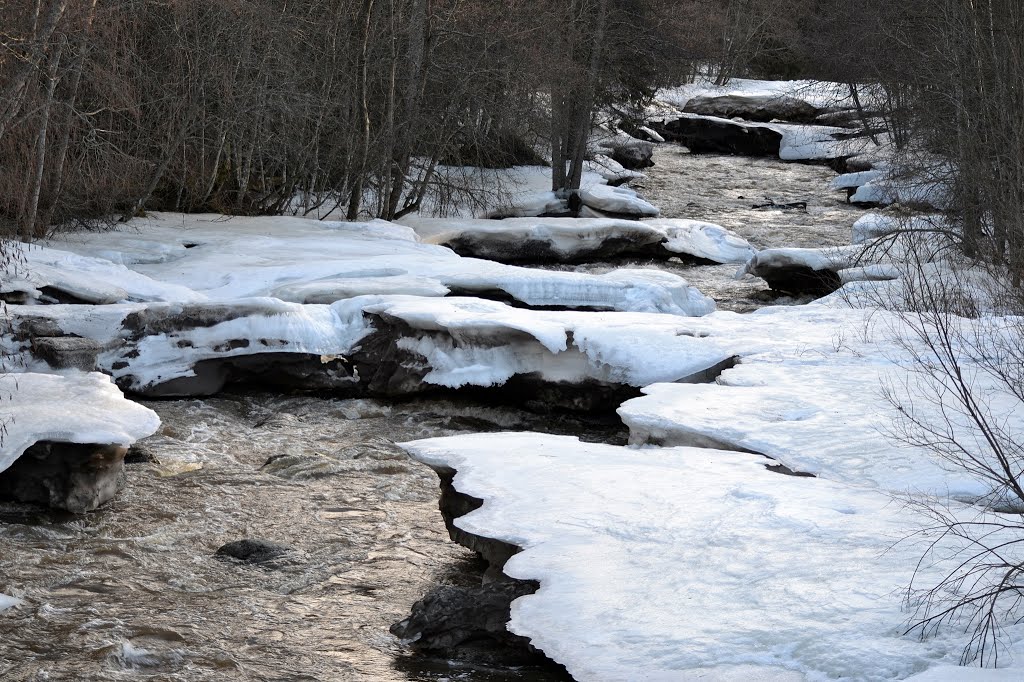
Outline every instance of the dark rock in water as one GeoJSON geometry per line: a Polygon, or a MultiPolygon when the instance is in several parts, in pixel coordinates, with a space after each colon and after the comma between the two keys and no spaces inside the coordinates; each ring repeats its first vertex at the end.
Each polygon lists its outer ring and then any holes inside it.
{"type": "Polygon", "coordinates": [[[738,117],[748,121],[765,122],[776,120],[798,123],[814,123],[823,110],[805,101],[788,96],[772,95],[753,96],[749,95],[722,95],[718,96],[697,96],[690,99],[684,107],[683,112],[727,118],[738,117]]]}
{"type": "Polygon", "coordinates": [[[511,581],[507,582],[493,582],[474,587],[456,586],[439,586],[413,605],[409,616],[391,627],[390,632],[417,650],[452,658],[484,663],[510,665],[534,662],[538,655],[530,645],[528,639],[511,633],[505,628],[510,616],[511,601],[534,592],[540,587],[534,581],[511,581]]]}
{"type": "Polygon", "coordinates": [[[826,295],[835,291],[842,285],[842,281],[838,273],[829,269],[815,270],[805,265],[793,264],[756,270],[751,273],[764,278],[771,289],[790,294],[809,294],[819,296],[826,295]]]}
{"type": "Polygon", "coordinates": [[[94,340],[72,336],[59,336],[57,337],[41,337],[33,339],[33,351],[35,355],[46,362],[55,369],[65,369],[70,368],[93,372],[96,368],[98,355],[103,349],[103,345],[94,340]]]}
{"type": "Polygon", "coordinates": [[[763,157],[778,157],[781,144],[782,134],[768,127],[714,118],[690,117],[681,118],[652,126],[667,140],[680,143],[689,148],[692,153],[711,153],[763,157]]]}
{"type": "Polygon", "coordinates": [[[128,448],[118,445],[84,444],[52,442],[40,442],[28,448],[8,469],[0,473],[0,498],[36,503],[76,513],[91,511],[113,498],[123,481],[123,461],[128,448]]]}
{"type": "Polygon", "coordinates": [[[461,255],[506,263],[585,263],[631,256],[661,256],[664,252],[660,246],[664,237],[649,229],[644,229],[644,224],[639,224],[635,231],[623,230],[621,235],[601,240],[588,247],[580,248],[569,255],[559,250],[551,240],[531,239],[503,239],[490,235],[470,233],[462,233],[442,244],[461,255]]]}
{"type": "Polygon", "coordinates": [[[294,551],[291,547],[268,541],[256,539],[244,539],[225,544],[215,551],[215,557],[222,559],[232,559],[244,563],[262,565],[276,562],[291,555],[294,551]]]}
{"type": "Polygon", "coordinates": [[[650,167],[654,165],[653,159],[654,147],[653,143],[637,139],[630,139],[626,142],[616,139],[602,145],[609,151],[610,157],[627,169],[636,170],[650,167]]]}
{"type": "Polygon", "coordinates": [[[159,464],[159,460],[149,447],[143,443],[137,442],[129,448],[124,460],[125,465],[152,463],[159,464]]]}

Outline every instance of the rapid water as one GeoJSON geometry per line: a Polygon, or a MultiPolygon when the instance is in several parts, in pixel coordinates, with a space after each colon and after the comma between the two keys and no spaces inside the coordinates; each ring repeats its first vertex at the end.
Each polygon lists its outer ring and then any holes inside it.
{"type": "MultiPolygon", "coordinates": [[[[394,443],[417,438],[487,430],[533,430],[580,435],[587,440],[622,443],[626,434],[620,424],[565,417],[543,417],[511,408],[440,400],[420,400],[390,405],[375,401],[239,393],[210,399],[149,402],[164,422],[160,433],[142,442],[138,451],[152,460],[128,465],[127,486],[109,506],[82,517],[63,517],[17,505],[0,506],[0,592],[23,598],[24,605],[0,613],[0,680],[319,680],[542,680],[562,678],[542,670],[485,670],[412,656],[387,632],[430,587],[478,580],[474,555],[450,542],[437,509],[438,483],[433,471],[410,461],[394,443]],[[288,560],[271,569],[226,562],[212,556],[221,544],[247,537],[277,542],[293,548],[288,560]]],[[[669,217],[695,218],[728,226],[759,247],[848,244],[850,226],[859,214],[826,186],[833,173],[826,168],[731,157],[692,156],[665,144],[639,189],[669,217]],[[755,210],[766,196],[778,202],[807,201],[808,211],[755,210]]],[[[732,280],[735,266],[691,267],[650,262],[636,266],[671,268],[731,309],[746,310],[766,304],[763,282],[732,280]]]]}

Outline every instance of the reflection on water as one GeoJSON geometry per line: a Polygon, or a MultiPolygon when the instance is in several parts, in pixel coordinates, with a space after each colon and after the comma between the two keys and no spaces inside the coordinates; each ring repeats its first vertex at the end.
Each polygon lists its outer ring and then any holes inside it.
{"type": "Polygon", "coordinates": [[[0,592],[24,598],[23,606],[0,614],[0,680],[158,679],[163,680],[469,680],[546,679],[541,671],[499,671],[452,666],[409,655],[387,631],[434,584],[474,580],[472,554],[450,542],[437,509],[438,482],[433,472],[409,459],[393,442],[467,431],[506,429],[585,433],[609,442],[623,442],[623,429],[596,426],[570,418],[543,419],[527,413],[435,400],[389,406],[370,400],[339,400],[260,394],[148,403],[164,420],[161,433],[142,442],[139,450],[157,461],[129,465],[127,486],[109,506],[83,517],[58,516],[11,505],[0,516],[0,592]],[[294,560],[272,570],[213,559],[219,545],[245,537],[264,539],[294,547],[294,560]]]}

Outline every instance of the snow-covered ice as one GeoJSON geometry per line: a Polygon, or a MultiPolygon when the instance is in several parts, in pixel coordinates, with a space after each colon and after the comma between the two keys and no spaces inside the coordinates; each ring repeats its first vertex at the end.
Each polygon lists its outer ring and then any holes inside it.
{"type": "Polygon", "coordinates": [[[58,263],[61,276],[78,280],[83,277],[76,254],[125,266],[174,293],[160,298],[127,297],[131,300],[222,301],[268,296],[296,302],[328,303],[361,294],[398,293],[441,296],[449,292],[490,295],[499,292],[532,306],[577,306],[581,308],[660,312],[697,316],[713,310],[713,303],[674,274],[620,270],[600,275],[570,272],[540,271],[460,256],[441,246],[421,243],[409,227],[383,221],[364,223],[322,222],[289,217],[253,218],[206,215],[156,214],[153,218],[132,220],[130,230],[100,234],[71,234],[39,250],[58,263]]]}
{"type": "Polygon", "coordinates": [[[892,544],[913,530],[912,519],[884,493],[827,480],[784,476],[765,469],[766,458],[738,452],[693,448],[634,449],[578,442],[575,438],[523,433],[498,433],[439,438],[402,444],[416,458],[432,466],[456,469],[455,489],[485,501],[482,507],[454,521],[468,533],[510,542],[524,549],[507,562],[504,571],[514,578],[540,580],[540,591],[514,601],[509,628],[564,665],[576,679],[591,682],[756,679],[886,679],[906,677],[939,663],[955,663],[963,638],[959,630],[923,642],[902,633],[901,589],[907,585],[921,549],[911,544],[892,544]]]}
{"type": "Polygon", "coordinates": [[[138,439],[151,435],[159,428],[160,420],[152,410],[127,400],[107,376],[96,373],[76,373],[66,376],[32,373],[0,374],[0,392],[3,396],[6,435],[0,448],[0,471],[5,470],[33,444],[42,441],[90,444],[114,444],[128,446],[138,439]]]}

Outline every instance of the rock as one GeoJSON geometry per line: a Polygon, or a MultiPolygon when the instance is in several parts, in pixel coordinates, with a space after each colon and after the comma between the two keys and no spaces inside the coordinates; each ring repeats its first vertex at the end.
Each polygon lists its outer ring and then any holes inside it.
{"type": "Polygon", "coordinates": [[[243,539],[236,541],[230,542],[217,549],[214,556],[219,559],[226,560],[234,560],[242,563],[274,567],[283,560],[295,554],[294,549],[288,546],[268,541],[257,539],[243,539]]]}
{"type": "Polygon", "coordinates": [[[804,201],[791,202],[785,203],[779,203],[769,198],[765,203],[753,204],[750,208],[757,210],[768,209],[791,210],[801,210],[806,211],[807,207],[807,203],[804,201]]]}
{"type": "Polygon", "coordinates": [[[685,116],[656,126],[656,130],[668,140],[680,143],[689,148],[692,153],[712,153],[764,157],[779,157],[782,138],[782,134],[768,127],[747,124],[718,118],[691,116],[685,116]]]}
{"type": "Polygon", "coordinates": [[[160,464],[159,460],[153,451],[146,445],[142,443],[135,443],[128,451],[123,461],[127,465],[151,463],[160,464]]]}
{"type": "Polygon", "coordinates": [[[773,290],[793,295],[805,294],[821,296],[834,292],[842,286],[842,280],[837,271],[825,268],[816,270],[804,264],[794,263],[755,270],[750,273],[763,278],[773,290]]]}
{"type": "Polygon", "coordinates": [[[690,99],[684,107],[683,112],[725,118],[737,117],[748,121],[767,122],[777,120],[798,123],[814,123],[823,110],[803,100],[787,96],[773,95],[722,95],[718,96],[697,96],[690,99]]]}
{"type": "Polygon", "coordinates": [[[609,156],[627,169],[634,170],[650,167],[654,165],[653,158],[654,144],[651,142],[630,138],[628,143],[617,139],[606,146],[610,151],[609,156]]]}
{"type": "Polygon", "coordinates": [[[104,349],[103,345],[94,340],[73,336],[59,336],[55,337],[43,337],[35,338],[33,344],[33,351],[35,355],[46,362],[55,369],[77,369],[88,372],[96,370],[98,354],[104,349]]]}
{"type": "Polygon", "coordinates": [[[421,651],[455,659],[470,659],[477,663],[512,665],[534,662],[538,655],[529,643],[529,639],[510,633],[506,627],[510,614],[511,601],[534,592],[540,587],[533,581],[490,582],[476,587],[450,586],[439,586],[414,604],[408,617],[392,626],[389,631],[404,642],[421,651]]]}
{"type": "Polygon", "coordinates": [[[123,461],[128,449],[124,446],[51,442],[40,442],[31,446],[7,469],[0,474],[0,498],[42,504],[76,513],[82,513],[93,510],[111,499],[123,483],[123,461]]]}
{"type": "Polygon", "coordinates": [[[454,489],[453,481],[456,471],[446,467],[438,467],[434,469],[438,476],[441,493],[439,501],[439,508],[450,536],[453,541],[479,554],[488,564],[484,577],[489,580],[509,580],[502,571],[506,561],[521,550],[517,546],[503,541],[476,535],[457,527],[454,520],[482,506],[483,501],[454,489]]]}

